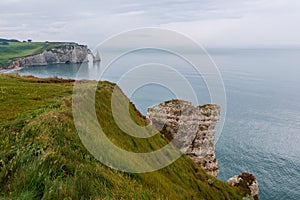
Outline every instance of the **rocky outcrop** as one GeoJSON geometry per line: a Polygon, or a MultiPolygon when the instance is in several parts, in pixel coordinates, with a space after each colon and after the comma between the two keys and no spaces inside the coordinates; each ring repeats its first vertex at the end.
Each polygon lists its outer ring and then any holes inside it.
{"type": "Polygon", "coordinates": [[[220,107],[216,105],[211,104],[200,106],[194,106],[189,102],[181,100],[171,100],[149,108],[148,109],[147,117],[152,124],[170,141],[184,153],[190,157],[193,161],[199,165],[210,174],[216,177],[218,174],[219,170],[214,148],[215,133],[214,129],[220,117],[220,107]]]}
{"type": "MultiPolygon", "coordinates": [[[[220,118],[220,108],[218,105],[210,104],[199,106],[194,106],[189,102],[181,100],[170,100],[172,101],[167,101],[155,106],[148,108],[147,117],[148,121],[170,141],[184,153],[190,157],[194,162],[198,164],[209,174],[216,177],[218,174],[219,170],[214,148],[215,133],[214,129],[220,118]]],[[[259,187],[256,178],[251,174],[245,172],[240,175],[232,177],[227,181],[230,185],[238,187],[247,194],[249,194],[248,199],[258,200],[259,187]]]]}
{"type": "Polygon", "coordinates": [[[252,199],[257,200],[258,200],[259,187],[258,183],[256,179],[252,174],[246,173],[242,173],[241,175],[237,175],[229,179],[228,180],[227,182],[231,185],[236,187],[245,188],[246,188],[247,192],[250,193],[252,199]]]}
{"type": "Polygon", "coordinates": [[[97,51],[95,56],[93,56],[93,62],[100,62],[101,60],[100,54],[98,50],[97,51]]]}
{"type": "Polygon", "coordinates": [[[16,68],[30,66],[37,66],[53,64],[72,63],[81,63],[88,62],[88,54],[92,54],[88,47],[84,45],[80,45],[75,43],[68,43],[64,44],[59,47],[53,48],[49,50],[45,50],[41,53],[34,55],[25,57],[12,61],[8,68],[16,68]]]}

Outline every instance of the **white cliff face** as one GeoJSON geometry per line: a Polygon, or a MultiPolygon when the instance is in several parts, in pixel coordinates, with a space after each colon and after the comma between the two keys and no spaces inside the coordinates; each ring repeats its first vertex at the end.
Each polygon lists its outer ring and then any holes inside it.
{"type": "MultiPolygon", "coordinates": [[[[190,157],[193,161],[199,165],[209,174],[216,177],[219,171],[214,147],[215,133],[214,129],[220,118],[220,107],[217,105],[209,104],[195,107],[189,102],[181,100],[170,100],[172,101],[167,101],[155,106],[148,108],[147,117],[148,121],[181,151],[190,157]]],[[[250,199],[258,200],[259,187],[256,178],[251,174],[246,172],[233,177],[226,182],[233,186],[240,187],[248,192],[250,199]]]]}
{"type": "Polygon", "coordinates": [[[220,117],[220,107],[216,105],[206,105],[195,107],[190,102],[179,100],[171,100],[152,107],[148,109],[147,117],[154,126],[170,141],[172,140],[173,144],[192,159],[196,163],[200,165],[208,173],[216,177],[218,174],[219,170],[214,148],[215,133],[214,129],[220,117]]]}
{"type": "Polygon", "coordinates": [[[36,66],[53,64],[72,63],[81,63],[88,62],[88,57],[87,59],[88,54],[91,54],[91,52],[87,47],[87,46],[75,44],[66,44],[61,47],[43,51],[42,53],[31,56],[24,57],[17,60],[13,61],[9,67],[10,68],[22,67],[31,66],[36,66]]]}

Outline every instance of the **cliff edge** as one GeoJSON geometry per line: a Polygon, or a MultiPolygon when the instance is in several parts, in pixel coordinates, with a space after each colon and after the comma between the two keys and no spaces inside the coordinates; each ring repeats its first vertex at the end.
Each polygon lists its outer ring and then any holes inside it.
{"type": "MultiPolygon", "coordinates": [[[[190,159],[184,155],[170,165],[162,169],[147,173],[136,174],[119,171],[106,166],[90,154],[82,143],[75,126],[72,111],[73,80],[56,78],[36,78],[32,76],[22,77],[16,74],[0,75],[1,100],[6,103],[0,103],[0,199],[125,199],[204,199],[209,200],[242,199],[249,194],[243,187],[234,187],[209,175],[199,166],[190,159]],[[12,105],[17,106],[19,109],[11,109],[12,105]]],[[[161,134],[156,134],[150,138],[145,139],[131,136],[125,132],[115,123],[111,103],[113,93],[118,100],[127,98],[115,84],[105,81],[99,81],[95,95],[91,100],[95,102],[96,115],[99,123],[109,140],[117,146],[127,151],[139,153],[151,152],[161,149],[169,143],[161,134]]],[[[147,126],[147,121],[131,102],[124,112],[129,112],[133,120],[140,126],[147,126]]],[[[86,89],[95,83],[94,81],[80,81],[86,89]]],[[[128,161],[131,157],[119,157],[118,161],[128,161]]],[[[143,129],[141,134],[149,134],[149,129],[143,129]]],[[[111,149],[103,148],[103,153],[110,153],[111,149]]],[[[139,163],[135,160],[129,160],[145,166],[150,163],[139,163]]],[[[79,91],[78,95],[82,95],[79,91]]]]}

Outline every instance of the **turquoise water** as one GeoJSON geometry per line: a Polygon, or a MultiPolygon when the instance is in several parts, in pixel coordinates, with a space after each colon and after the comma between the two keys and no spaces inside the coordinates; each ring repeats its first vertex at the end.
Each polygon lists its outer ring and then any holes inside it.
{"type": "MultiPolygon", "coordinates": [[[[227,114],[223,131],[216,145],[216,150],[220,171],[218,178],[226,180],[232,176],[247,171],[254,174],[258,179],[260,186],[260,199],[292,199],[296,200],[300,199],[300,98],[300,49],[209,49],[208,51],[217,65],[222,75],[224,81],[227,99],[227,114]]],[[[199,104],[210,103],[210,97],[206,86],[200,75],[185,62],[173,55],[157,51],[142,51],[122,58],[112,64],[110,68],[102,76],[97,78],[117,82],[124,73],[136,66],[146,63],[162,63],[172,66],[190,82],[197,95],[199,104]]],[[[177,96],[166,87],[155,84],[149,84],[140,88],[132,95],[127,93],[126,88],[122,88],[141,112],[146,113],[146,108],[150,106],[177,96]]],[[[75,78],[77,72],[81,65],[57,65],[25,68],[17,72],[22,75],[30,74],[40,77],[54,76],[68,78],[75,78]]],[[[95,79],[95,74],[101,70],[101,63],[97,65],[84,64],[86,78],[92,77],[95,79]]],[[[165,72],[153,73],[158,80],[165,79],[171,82],[174,80],[174,74],[165,72]]],[[[130,77],[134,79],[143,79],[150,74],[142,74],[138,77],[130,77]]]]}

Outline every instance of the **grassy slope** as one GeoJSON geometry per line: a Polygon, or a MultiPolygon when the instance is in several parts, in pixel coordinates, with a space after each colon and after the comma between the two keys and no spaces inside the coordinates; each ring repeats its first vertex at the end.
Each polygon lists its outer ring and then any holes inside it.
{"type": "MultiPolygon", "coordinates": [[[[71,103],[72,85],[69,81],[65,81],[54,79],[25,79],[15,75],[0,75],[0,114],[1,120],[0,133],[0,199],[114,199],[241,199],[244,191],[240,191],[208,175],[191,161],[187,156],[183,156],[168,167],[152,173],[136,174],[123,173],[109,168],[94,159],[83,146],[76,132],[72,119],[71,103]],[[208,184],[210,178],[214,184],[208,184]],[[56,81],[65,83],[52,83],[56,81]]],[[[166,141],[159,135],[149,139],[141,139],[133,138],[125,134],[113,123],[110,104],[111,92],[115,85],[107,82],[100,82],[96,95],[96,108],[102,108],[102,112],[97,112],[99,121],[110,139],[116,144],[127,150],[142,152],[147,152],[165,145],[166,141]]],[[[146,122],[131,104],[130,113],[137,124],[145,124],[146,122]]],[[[120,93],[120,98],[126,98],[120,93]]]]}
{"type": "Polygon", "coordinates": [[[9,42],[9,45],[1,45],[0,43],[0,69],[6,67],[9,62],[10,61],[14,59],[23,57],[37,54],[43,51],[44,50],[56,47],[63,45],[59,43],[55,43],[35,42],[27,43],[19,42],[9,42]]]}

